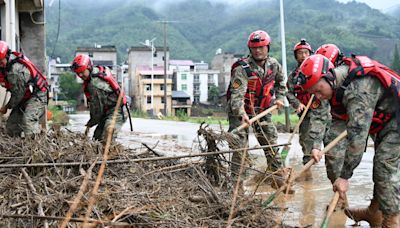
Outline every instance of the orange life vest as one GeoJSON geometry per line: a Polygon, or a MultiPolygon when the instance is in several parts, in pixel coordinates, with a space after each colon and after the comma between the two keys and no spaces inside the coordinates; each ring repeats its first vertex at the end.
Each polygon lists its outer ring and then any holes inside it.
{"type": "MultiPolygon", "coordinates": [[[[91,74],[91,77],[96,77],[101,79],[109,84],[116,95],[119,96],[121,92],[123,93],[122,96],[123,96],[122,105],[126,105],[127,103],[127,99],[123,91],[121,91],[121,89],[119,85],[112,75],[110,71],[107,71],[105,67],[101,66],[95,66],[99,69],[99,73],[93,74],[91,74]]],[[[91,95],[87,88],[90,81],[90,79],[83,82],[83,88],[86,98],[87,98],[89,102],[91,98],[91,95]]]]}
{"type": "MultiPolygon", "coordinates": [[[[23,100],[27,100],[34,94],[37,89],[43,92],[47,92],[48,90],[48,84],[46,78],[46,76],[42,73],[40,71],[28,58],[21,53],[17,52],[12,52],[12,54],[17,57],[16,58],[9,61],[8,66],[7,64],[7,69],[9,69],[17,62],[25,66],[29,70],[31,78],[28,82],[28,84],[23,100]],[[29,90],[29,85],[35,86],[33,91],[29,90]]],[[[8,90],[12,88],[12,85],[8,82],[7,77],[7,71],[9,70],[3,71],[5,72],[0,73],[0,84],[6,88],[8,90]]]]}
{"type": "Polygon", "coordinates": [[[331,100],[330,99],[332,116],[335,118],[347,121],[349,118],[342,103],[343,95],[345,90],[352,80],[353,80],[357,77],[368,75],[369,76],[375,77],[379,80],[381,84],[388,92],[386,96],[390,95],[394,96],[396,100],[395,104],[396,110],[396,114],[392,113],[386,113],[380,110],[375,110],[369,132],[371,134],[375,134],[382,130],[386,123],[390,121],[395,114],[399,127],[398,129],[400,133],[400,82],[399,84],[400,75],[386,66],[365,56],[356,56],[354,55],[350,58],[344,58],[343,63],[349,66],[348,75],[340,87],[336,89],[331,100]]]}
{"type": "MultiPolygon", "coordinates": [[[[272,100],[272,97],[274,93],[273,89],[274,85],[275,79],[272,74],[272,70],[273,69],[269,68],[264,78],[261,78],[256,72],[252,71],[246,59],[240,59],[232,65],[231,70],[231,78],[234,69],[239,66],[242,66],[245,71],[248,78],[247,89],[245,96],[245,110],[247,114],[253,115],[263,111],[269,107],[272,100]]],[[[232,85],[230,84],[227,91],[227,98],[229,101],[231,94],[231,89],[232,85]]]]}

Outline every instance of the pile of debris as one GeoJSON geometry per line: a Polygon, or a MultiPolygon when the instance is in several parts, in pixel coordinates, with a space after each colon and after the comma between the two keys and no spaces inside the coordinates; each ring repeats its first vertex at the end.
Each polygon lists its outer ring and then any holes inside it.
{"type": "MultiPolygon", "coordinates": [[[[232,203],[233,191],[229,184],[218,187],[213,186],[204,173],[204,162],[179,161],[178,159],[139,162],[141,158],[156,157],[151,148],[127,149],[120,145],[114,144],[110,147],[109,161],[120,161],[107,164],[93,209],[90,213],[91,224],[113,225],[172,227],[211,227],[226,226],[232,203]]],[[[104,148],[101,143],[91,141],[83,134],[64,131],[58,132],[49,131],[45,136],[38,136],[34,139],[10,138],[0,130],[0,227],[59,227],[65,217],[81,187],[86,180],[87,187],[78,203],[68,227],[79,226],[84,220],[89,200],[99,169],[99,164],[102,160],[104,148]]],[[[274,212],[261,208],[261,198],[242,196],[237,199],[233,219],[233,226],[267,227],[273,224],[274,212]]]]}

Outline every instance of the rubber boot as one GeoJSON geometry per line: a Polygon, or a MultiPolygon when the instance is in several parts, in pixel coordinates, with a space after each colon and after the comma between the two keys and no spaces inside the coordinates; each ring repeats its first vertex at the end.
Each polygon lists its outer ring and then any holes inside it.
{"type": "Polygon", "coordinates": [[[379,205],[377,200],[374,197],[371,201],[370,205],[366,208],[357,208],[347,209],[345,210],[345,214],[351,219],[357,222],[362,221],[367,221],[370,225],[372,227],[380,227],[382,223],[383,218],[382,217],[382,213],[379,209],[379,205]]]}
{"type": "Polygon", "coordinates": [[[382,228],[399,228],[400,221],[400,213],[396,213],[396,214],[387,215],[383,215],[382,228]]]}

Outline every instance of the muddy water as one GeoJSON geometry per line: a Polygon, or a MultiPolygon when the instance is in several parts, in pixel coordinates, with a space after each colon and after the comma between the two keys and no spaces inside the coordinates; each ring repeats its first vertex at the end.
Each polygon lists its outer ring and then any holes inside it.
{"type": "MultiPolygon", "coordinates": [[[[152,147],[157,146],[155,150],[162,151],[168,155],[175,155],[193,152],[194,153],[198,152],[198,145],[197,132],[199,124],[182,122],[142,119],[134,119],[133,120],[134,131],[130,132],[129,123],[125,123],[116,140],[131,148],[140,148],[142,142],[152,147]]],[[[289,196],[284,200],[283,196],[277,200],[272,206],[282,209],[282,218],[275,218],[287,225],[301,227],[319,227],[323,220],[325,209],[333,195],[331,185],[326,176],[326,172],[323,159],[320,163],[312,167],[313,180],[305,182],[296,183],[294,187],[296,194],[289,196]]],[[[369,147],[364,155],[361,163],[350,180],[350,189],[348,193],[348,197],[350,206],[367,206],[372,195],[373,184],[372,181],[372,171],[373,149],[369,147]]],[[[293,139],[288,159],[288,165],[294,167],[298,172],[301,168],[302,153],[297,136],[293,139]]],[[[71,116],[70,124],[67,128],[73,131],[78,131],[83,132],[85,129],[84,125],[89,118],[89,114],[76,114],[71,116]]],[[[331,219],[329,227],[343,227],[351,225],[355,223],[345,217],[344,213],[334,213],[331,219]]],[[[256,159],[255,163],[259,166],[263,166],[265,159],[262,151],[255,151],[251,153],[256,159]]],[[[258,194],[266,197],[274,190],[267,186],[263,186],[258,189],[258,194]]],[[[289,134],[279,134],[278,143],[286,143],[289,137],[289,134]]],[[[254,135],[250,135],[249,146],[256,146],[257,142],[254,135]]],[[[361,223],[362,227],[368,227],[366,223],[361,223]]],[[[217,130],[220,126],[211,126],[217,130]]],[[[94,128],[90,130],[93,134],[94,128]]],[[[251,190],[252,186],[247,187],[251,190]]]]}

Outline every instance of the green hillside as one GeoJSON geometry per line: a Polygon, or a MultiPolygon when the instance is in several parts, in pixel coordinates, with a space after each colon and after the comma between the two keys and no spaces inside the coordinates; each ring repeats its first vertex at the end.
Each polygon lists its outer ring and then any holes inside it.
{"type": "MultiPolygon", "coordinates": [[[[127,48],[134,46],[140,46],[140,42],[156,37],[156,46],[163,46],[163,36],[161,20],[172,21],[167,25],[168,43],[171,49],[171,58],[201,60],[210,61],[216,50],[220,48],[227,52],[247,54],[246,41],[249,32],[258,29],[264,29],[272,36],[273,42],[271,51],[273,56],[280,59],[279,1],[255,1],[241,5],[228,5],[220,3],[211,3],[207,0],[177,1],[173,3],[168,3],[161,1],[152,2],[139,0],[115,0],[111,1],[103,0],[70,0],[61,2],[60,32],[54,56],[60,56],[63,62],[68,62],[72,60],[74,51],[77,46],[91,46],[95,44],[108,45],[115,45],[119,52],[119,62],[127,59],[127,48]]],[[[368,55],[381,61],[386,64],[390,64],[393,56],[393,50],[395,43],[400,44],[400,20],[394,17],[382,13],[362,3],[350,2],[345,4],[330,0],[285,0],[285,15],[287,54],[289,67],[294,67],[294,62],[291,49],[298,40],[304,36],[315,48],[324,43],[336,43],[346,54],[355,53],[368,55]]],[[[58,0],[51,7],[46,4],[47,38],[47,51],[50,56],[55,43],[58,23],[58,0]]]]}

